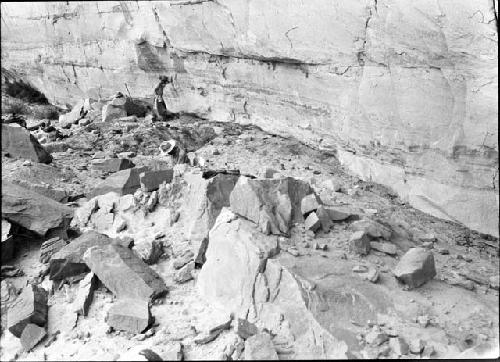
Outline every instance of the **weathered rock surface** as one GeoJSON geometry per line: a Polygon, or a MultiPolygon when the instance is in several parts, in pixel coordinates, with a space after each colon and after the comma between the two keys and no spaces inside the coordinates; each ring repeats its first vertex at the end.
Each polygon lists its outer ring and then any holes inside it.
{"type": "Polygon", "coordinates": [[[393,271],[395,277],[411,288],[417,288],[433,278],[436,274],[433,253],[423,248],[411,248],[407,253],[403,255],[393,271]]]}
{"type": "Polygon", "coordinates": [[[173,180],[173,169],[166,169],[168,170],[147,171],[140,174],[140,179],[141,189],[144,191],[149,192],[153,191],[158,190],[160,184],[164,182],[169,183],[173,180]]]}
{"type": "Polygon", "coordinates": [[[93,190],[90,196],[93,197],[111,192],[114,192],[120,195],[133,194],[140,186],[140,180],[139,175],[143,172],[147,171],[147,167],[136,167],[116,172],[108,177],[96,186],[93,190]]]}
{"type": "Polygon", "coordinates": [[[73,214],[72,209],[51,199],[19,186],[6,181],[2,180],[2,217],[23,227],[43,236],[51,229],[64,229],[68,226],[73,214]]]}
{"type": "Polygon", "coordinates": [[[177,271],[174,277],[174,280],[178,283],[184,283],[192,279],[193,279],[193,277],[192,273],[194,270],[195,265],[194,261],[191,261],[185,265],[177,271]]]}
{"type": "Polygon", "coordinates": [[[94,231],[90,231],[83,234],[69,243],[51,257],[50,262],[50,279],[57,280],[63,279],[67,277],[76,275],[88,271],[88,267],[83,258],[85,252],[91,247],[98,245],[109,245],[113,241],[107,236],[94,231]]]}
{"type": "Polygon", "coordinates": [[[148,301],[153,298],[163,295],[168,291],[162,278],[138,257],[134,252],[127,248],[120,245],[100,245],[89,248],[84,254],[83,259],[88,266],[97,276],[101,282],[119,298],[139,299],[148,301]]]}
{"type": "Polygon", "coordinates": [[[16,158],[28,159],[34,162],[39,162],[48,164],[52,162],[52,157],[39,143],[35,137],[28,131],[22,127],[16,124],[2,124],[2,136],[1,140],[2,148],[2,152],[7,152],[11,157],[16,158]]]}
{"type": "Polygon", "coordinates": [[[373,241],[369,243],[371,248],[372,249],[385,253],[389,255],[396,255],[397,253],[397,249],[396,245],[386,242],[377,242],[373,241]]]}
{"type": "Polygon", "coordinates": [[[24,350],[25,351],[29,351],[35,347],[46,335],[45,327],[41,327],[35,324],[29,323],[24,329],[20,337],[21,344],[24,350]]]}
{"type": "Polygon", "coordinates": [[[349,240],[349,250],[354,253],[356,253],[362,255],[367,255],[369,252],[371,247],[370,242],[370,240],[367,234],[363,231],[356,231],[356,232],[352,234],[349,240]]]}
{"type": "Polygon", "coordinates": [[[40,259],[39,257],[40,262],[44,263],[48,263],[53,255],[56,253],[65,246],[67,245],[66,241],[65,240],[58,237],[56,237],[47,240],[43,242],[40,248],[40,259]]]}
{"type": "Polygon", "coordinates": [[[278,355],[272,343],[271,338],[268,333],[260,333],[248,338],[245,342],[245,360],[279,360],[278,355]]]}
{"type": "Polygon", "coordinates": [[[48,311],[47,302],[48,296],[45,290],[34,285],[28,285],[22,292],[14,302],[12,303],[7,315],[8,327],[9,331],[16,337],[20,338],[26,326],[31,323],[40,326],[44,326],[47,321],[47,315],[48,311]]]}
{"type": "Polygon", "coordinates": [[[301,209],[302,200],[305,196],[314,193],[308,183],[290,177],[281,179],[250,179],[246,177],[240,177],[230,196],[230,206],[232,211],[241,216],[256,223],[264,234],[288,234],[291,226],[291,222],[300,222],[304,221],[301,209]]]}
{"type": "Polygon", "coordinates": [[[498,143],[497,138],[498,53],[495,8],[489,0],[461,1],[436,6],[432,3],[408,3],[389,0],[375,2],[351,1],[332,8],[328,0],[317,3],[300,2],[285,8],[277,2],[196,2],[194,6],[173,6],[169,3],[140,3],[136,6],[118,7],[113,2],[97,9],[91,4],[43,4],[19,6],[7,3],[1,5],[6,28],[2,36],[5,54],[4,67],[22,70],[33,83],[53,101],[72,103],[84,93],[95,98],[111,96],[118,89],[126,92],[125,82],[133,95],[149,97],[159,74],[175,70],[178,75],[175,88],[164,90],[172,110],[197,113],[211,119],[251,122],[271,131],[296,135],[305,140],[327,146],[335,142],[344,143],[369,160],[376,158],[381,167],[362,167],[361,163],[340,155],[340,159],[365,178],[395,186],[402,195],[409,195],[412,204],[440,213],[439,208],[468,225],[498,234],[498,206],[496,202],[498,143]],[[75,47],[73,35],[90,40],[79,47],[75,47]],[[43,60],[34,65],[33,52],[43,60]],[[38,31],[46,26],[51,28],[50,33],[38,31]],[[380,172],[382,167],[391,168],[394,172],[380,172]],[[407,177],[419,173],[423,177],[407,177]]]}
{"type": "Polygon", "coordinates": [[[117,330],[127,331],[133,333],[141,333],[152,323],[152,317],[149,308],[148,300],[123,298],[117,300],[108,311],[106,320],[107,324],[117,330]]]}
{"type": "Polygon", "coordinates": [[[85,278],[80,281],[78,290],[75,298],[72,304],[72,310],[79,315],[86,316],[90,307],[95,289],[97,285],[97,278],[94,273],[90,272],[85,278]]]}

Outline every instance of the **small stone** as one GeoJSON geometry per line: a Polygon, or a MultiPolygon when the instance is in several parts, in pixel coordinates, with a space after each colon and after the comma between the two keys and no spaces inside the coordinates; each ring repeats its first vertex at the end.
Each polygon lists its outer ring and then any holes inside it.
{"type": "Polygon", "coordinates": [[[366,255],[369,253],[370,249],[370,240],[367,234],[363,231],[355,231],[357,232],[353,233],[349,241],[349,248],[350,252],[351,252],[362,255],[366,255]]]}
{"type": "Polygon", "coordinates": [[[412,354],[420,354],[424,348],[425,345],[423,341],[422,340],[417,338],[418,339],[411,340],[409,345],[409,349],[412,354]]]}
{"type": "Polygon", "coordinates": [[[116,330],[121,330],[133,333],[141,333],[152,323],[152,317],[149,308],[148,301],[135,299],[124,298],[116,301],[109,310],[108,312],[106,321],[109,326],[116,330]]]}
{"type": "Polygon", "coordinates": [[[328,211],[325,207],[321,206],[319,206],[315,213],[319,220],[321,225],[321,227],[324,232],[328,232],[333,225],[333,222],[328,211]]]}
{"type": "Polygon", "coordinates": [[[20,337],[22,347],[23,347],[24,351],[28,352],[36,346],[46,335],[45,328],[39,326],[31,323],[26,325],[20,337]]]}
{"type": "Polygon", "coordinates": [[[193,341],[197,344],[201,344],[200,345],[209,343],[216,339],[222,332],[224,330],[217,330],[213,332],[196,339],[193,341]]]}
{"type": "Polygon", "coordinates": [[[290,254],[296,257],[300,256],[300,254],[298,250],[294,248],[289,248],[288,247],[287,252],[290,254]]]}
{"type": "Polygon", "coordinates": [[[499,290],[500,278],[500,276],[498,275],[494,275],[489,278],[489,287],[495,290],[499,290]]]}
{"type": "Polygon", "coordinates": [[[315,243],[314,246],[315,250],[319,250],[326,251],[328,250],[328,248],[327,244],[325,244],[315,243]]]}
{"type": "Polygon", "coordinates": [[[433,243],[437,241],[435,234],[431,233],[428,233],[424,234],[420,234],[416,235],[415,239],[423,243],[428,242],[433,243]]]}
{"type": "Polygon", "coordinates": [[[366,274],[364,276],[365,279],[373,283],[375,283],[378,281],[379,277],[379,272],[374,268],[370,268],[366,274]]]}
{"type": "Polygon", "coordinates": [[[384,253],[390,255],[396,255],[397,253],[397,249],[396,245],[386,242],[375,242],[371,241],[370,244],[371,249],[373,249],[384,253]]]}
{"type": "Polygon", "coordinates": [[[378,346],[385,342],[389,339],[386,333],[376,331],[372,331],[367,334],[365,338],[366,342],[372,345],[378,346]]]}
{"type": "Polygon", "coordinates": [[[358,273],[366,273],[368,270],[369,269],[365,266],[361,265],[357,265],[352,268],[352,270],[353,272],[358,273]]]}
{"type": "Polygon", "coordinates": [[[195,266],[195,265],[194,261],[191,261],[184,266],[175,274],[174,279],[177,283],[184,283],[192,279],[193,279],[192,271],[193,273],[195,266]]]}
{"type": "Polygon", "coordinates": [[[194,258],[194,253],[190,250],[185,251],[180,257],[176,258],[173,262],[173,265],[174,269],[179,269],[188,263],[194,258]]]}
{"type": "Polygon", "coordinates": [[[439,254],[444,255],[449,255],[449,250],[445,248],[437,248],[436,250],[439,254]]]}
{"type": "Polygon", "coordinates": [[[310,230],[314,232],[318,230],[321,226],[321,223],[318,217],[315,212],[311,212],[307,217],[304,223],[307,230],[310,230]]]}
{"type": "Polygon", "coordinates": [[[406,355],[409,353],[409,347],[405,340],[400,337],[396,337],[398,338],[390,338],[389,343],[389,345],[393,352],[399,356],[406,355]]]}
{"type": "Polygon", "coordinates": [[[428,326],[429,324],[429,317],[425,315],[423,316],[418,316],[417,319],[417,323],[421,325],[424,328],[428,326]]]}

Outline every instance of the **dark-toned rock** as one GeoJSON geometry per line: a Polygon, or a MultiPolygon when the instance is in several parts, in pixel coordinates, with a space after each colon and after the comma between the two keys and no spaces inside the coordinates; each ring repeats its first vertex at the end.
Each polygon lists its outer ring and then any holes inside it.
{"type": "Polygon", "coordinates": [[[2,147],[2,152],[7,152],[11,157],[16,158],[28,159],[34,162],[39,162],[48,164],[52,162],[52,156],[42,147],[34,136],[24,128],[16,124],[2,124],[2,135],[1,139],[2,147]]]}
{"type": "Polygon", "coordinates": [[[14,239],[12,235],[10,235],[10,231],[11,225],[7,220],[2,219],[1,230],[2,234],[1,245],[1,260],[2,264],[8,261],[13,258],[15,250],[14,249],[14,239]]]}
{"type": "Polygon", "coordinates": [[[43,242],[40,248],[40,257],[39,259],[41,263],[48,263],[53,255],[65,246],[67,245],[66,241],[62,239],[59,237],[54,237],[43,242]]]}
{"type": "Polygon", "coordinates": [[[22,333],[20,337],[21,344],[25,352],[27,352],[34,348],[47,334],[45,328],[39,326],[35,324],[29,323],[25,328],[22,333]]]}
{"type": "Polygon", "coordinates": [[[363,231],[355,231],[357,232],[353,233],[349,241],[349,251],[355,253],[362,255],[366,255],[369,253],[370,249],[370,239],[367,234],[363,231]]]}
{"type": "Polygon", "coordinates": [[[162,278],[132,251],[124,246],[111,244],[113,245],[101,245],[92,247],[87,250],[83,257],[88,266],[97,276],[102,283],[115,295],[119,298],[126,298],[147,300],[164,295],[168,291],[162,278]]]}
{"type": "Polygon", "coordinates": [[[216,339],[222,332],[223,330],[220,330],[222,329],[207,333],[194,340],[195,343],[201,345],[209,343],[216,339]]]}
{"type": "Polygon", "coordinates": [[[123,299],[118,299],[111,307],[108,312],[106,320],[107,324],[117,330],[121,330],[133,333],[140,333],[147,329],[147,327],[152,323],[152,318],[149,307],[149,304],[147,300],[137,299],[131,299],[125,298],[123,299]]]}
{"type": "Polygon", "coordinates": [[[94,291],[97,285],[97,278],[94,273],[90,272],[79,284],[79,288],[76,296],[72,304],[73,311],[80,315],[86,316],[90,307],[93,297],[94,291]]]}
{"type": "Polygon", "coordinates": [[[45,290],[34,285],[28,285],[13,303],[12,303],[7,316],[9,331],[16,337],[20,338],[23,331],[28,324],[31,323],[41,326],[45,325],[47,321],[48,308],[47,305],[48,296],[45,290]]]}
{"type": "Polygon", "coordinates": [[[66,206],[51,199],[9,182],[2,180],[2,218],[6,219],[38,234],[44,236],[49,230],[54,229],[64,230],[68,227],[73,215],[73,210],[66,206]]]}
{"type": "Polygon", "coordinates": [[[140,181],[141,187],[143,191],[150,192],[158,189],[160,184],[164,182],[171,183],[173,176],[173,169],[169,169],[167,170],[147,171],[140,174],[140,181]]]}
{"type": "Polygon", "coordinates": [[[115,172],[128,169],[135,167],[134,163],[128,159],[122,158],[109,158],[111,159],[106,159],[102,161],[93,163],[92,168],[98,170],[106,172],[115,172]]]}
{"type": "Polygon", "coordinates": [[[85,233],[65,246],[51,257],[50,264],[50,279],[55,280],[59,280],[86,272],[89,270],[83,258],[84,253],[86,252],[88,248],[98,245],[108,245],[112,243],[112,239],[105,235],[94,231],[90,231],[85,233]]]}
{"type": "Polygon", "coordinates": [[[236,327],[236,334],[243,339],[247,339],[252,336],[258,333],[258,328],[252,323],[251,323],[244,319],[238,318],[237,324],[236,327]]]}
{"type": "Polygon", "coordinates": [[[248,338],[245,342],[245,350],[244,352],[245,360],[279,360],[278,356],[273,344],[270,336],[266,333],[260,333],[248,338]]]}
{"type": "Polygon", "coordinates": [[[310,185],[302,181],[291,178],[291,177],[279,179],[251,179],[247,177],[240,177],[230,196],[230,206],[232,211],[259,225],[260,230],[266,234],[283,234],[288,235],[292,222],[303,222],[304,220],[301,210],[301,202],[306,195],[314,193],[310,185]]]}
{"type": "Polygon", "coordinates": [[[116,172],[108,177],[96,186],[91,193],[90,197],[93,197],[111,192],[115,192],[119,194],[119,195],[132,194],[140,187],[140,180],[139,175],[143,172],[148,171],[147,167],[136,167],[116,172]]]}
{"type": "Polygon", "coordinates": [[[413,248],[403,255],[393,272],[396,278],[405,284],[410,288],[415,288],[420,286],[429,280],[431,280],[436,274],[433,253],[423,248],[413,248]]]}

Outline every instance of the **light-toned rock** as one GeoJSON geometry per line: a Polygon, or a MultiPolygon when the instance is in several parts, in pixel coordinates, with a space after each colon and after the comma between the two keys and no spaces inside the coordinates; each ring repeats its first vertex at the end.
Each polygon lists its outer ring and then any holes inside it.
{"type": "Polygon", "coordinates": [[[274,347],[269,334],[265,333],[260,333],[248,338],[245,342],[245,360],[279,360],[278,355],[274,347]]]}

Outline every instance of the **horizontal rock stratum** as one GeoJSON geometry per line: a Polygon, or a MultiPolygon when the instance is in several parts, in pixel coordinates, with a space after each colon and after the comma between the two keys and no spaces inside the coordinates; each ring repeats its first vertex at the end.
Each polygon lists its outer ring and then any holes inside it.
{"type": "Polygon", "coordinates": [[[254,123],[271,132],[294,135],[313,145],[341,151],[344,164],[363,178],[391,186],[411,204],[437,216],[460,222],[482,232],[498,235],[498,65],[498,34],[494,0],[415,2],[407,0],[363,0],[335,2],[324,0],[311,2],[266,0],[238,1],[177,0],[165,2],[72,2],[16,4],[2,3],[2,67],[18,71],[56,103],[74,103],[83,97],[106,98],[118,91],[152,99],[154,86],[161,74],[174,75],[174,83],[165,88],[165,98],[170,110],[190,112],[214,120],[254,123]],[[374,163],[368,168],[359,166],[365,158],[374,163]]]}

